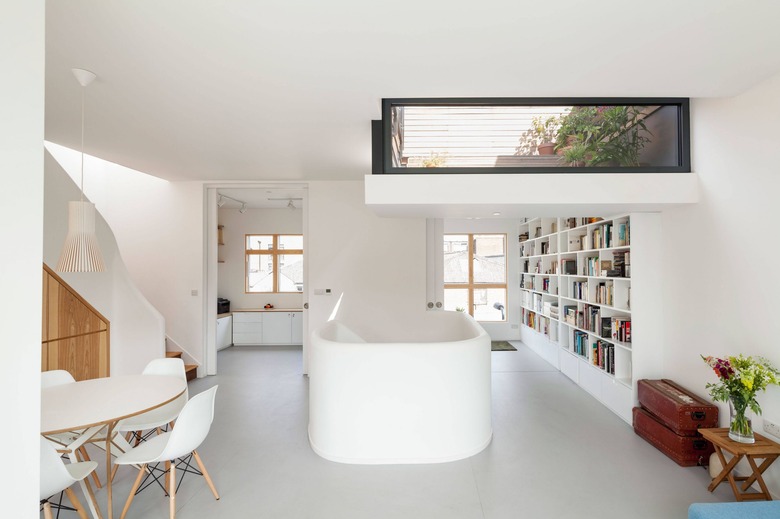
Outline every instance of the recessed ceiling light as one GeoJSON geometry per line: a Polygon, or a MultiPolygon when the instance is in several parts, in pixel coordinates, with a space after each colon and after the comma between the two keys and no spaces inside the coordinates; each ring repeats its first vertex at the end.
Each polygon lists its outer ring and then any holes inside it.
{"type": "Polygon", "coordinates": [[[499,212],[495,212],[494,211],[493,216],[499,216],[502,214],[499,212]]]}

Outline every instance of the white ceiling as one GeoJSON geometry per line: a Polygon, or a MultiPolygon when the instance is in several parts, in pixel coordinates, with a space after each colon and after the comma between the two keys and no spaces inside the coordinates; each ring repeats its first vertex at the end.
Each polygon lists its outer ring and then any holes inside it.
{"type": "Polygon", "coordinates": [[[382,97],[667,96],[702,97],[734,95],[780,71],[780,3],[767,0],[657,0],[639,3],[623,0],[489,1],[398,0],[383,3],[358,0],[263,2],[240,0],[228,2],[48,0],[46,16],[46,140],[79,149],[80,88],[69,71],[74,67],[90,69],[99,77],[87,90],[86,153],[167,179],[232,180],[358,179],[370,172],[370,120],[379,118],[382,97]]]}
{"type": "Polygon", "coordinates": [[[291,199],[294,205],[297,209],[301,209],[305,195],[305,189],[283,188],[252,188],[240,187],[238,188],[221,188],[217,189],[217,193],[232,198],[224,200],[225,203],[223,207],[237,209],[242,206],[238,201],[246,203],[247,208],[272,209],[291,209],[287,206],[291,199]]]}

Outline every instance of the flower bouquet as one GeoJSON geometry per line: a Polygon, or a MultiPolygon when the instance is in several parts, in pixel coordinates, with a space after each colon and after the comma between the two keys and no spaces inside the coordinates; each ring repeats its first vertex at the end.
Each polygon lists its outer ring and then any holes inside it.
{"type": "Polygon", "coordinates": [[[706,387],[714,400],[719,401],[729,402],[731,414],[729,436],[732,440],[743,443],[754,443],[754,437],[750,420],[744,415],[748,407],[756,414],[761,415],[761,409],[756,399],[756,394],[766,389],[769,384],[779,385],[780,371],[773,367],[767,360],[760,357],[745,357],[741,354],[735,357],[731,356],[723,359],[710,356],[701,358],[713,369],[719,379],[719,383],[708,383],[706,387]]]}

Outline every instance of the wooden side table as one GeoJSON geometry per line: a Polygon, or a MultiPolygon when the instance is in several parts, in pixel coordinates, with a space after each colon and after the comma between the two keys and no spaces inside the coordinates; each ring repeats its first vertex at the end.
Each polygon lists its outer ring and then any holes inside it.
{"type": "Polygon", "coordinates": [[[713,443],[716,452],[724,468],[712,481],[708,488],[711,493],[724,479],[728,479],[737,501],[752,500],[773,500],[762,477],[763,472],[780,456],[780,444],[754,433],[756,443],[750,444],[735,442],[728,437],[728,428],[699,429],[703,437],[713,443]],[[734,476],[731,472],[742,458],[746,458],[753,472],[749,477],[734,476]],[[761,492],[747,492],[754,482],[758,482],[761,492]],[[734,456],[727,464],[723,450],[734,456]],[[756,459],[763,459],[760,465],[756,464],[756,459]],[[737,481],[742,482],[741,488],[737,485],[737,481]]]}

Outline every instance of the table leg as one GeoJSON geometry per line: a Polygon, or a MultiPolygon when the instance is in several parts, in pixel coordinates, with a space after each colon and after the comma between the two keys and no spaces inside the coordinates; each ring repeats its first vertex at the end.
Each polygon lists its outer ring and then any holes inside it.
{"type": "MultiPolygon", "coordinates": [[[[754,473],[749,476],[743,485],[743,490],[747,490],[757,479],[757,474],[763,474],[768,467],[773,462],[777,459],[778,456],[766,456],[761,464],[757,468],[753,467],[754,473]]],[[[748,460],[754,460],[749,455],[748,460]]],[[[751,462],[751,466],[754,464],[751,462]]]]}
{"type": "MultiPolygon", "coordinates": [[[[718,445],[715,445],[715,450],[722,464],[723,468],[721,472],[714,478],[708,488],[708,491],[713,492],[716,487],[727,477],[731,478],[730,474],[741,458],[741,455],[736,455],[727,463],[721,449],[718,445]]],[[[733,488],[737,486],[730,480],[733,488]]]]}
{"type": "Polygon", "coordinates": [[[106,479],[107,501],[107,515],[108,519],[113,519],[112,487],[112,460],[111,449],[113,430],[116,422],[107,424],[106,429],[106,479]]]}
{"type": "Polygon", "coordinates": [[[744,489],[749,488],[748,482],[752,483],[752,480],[756,480],[759,484],[764,498],[771,501],[772,498],[766,486],[762,476],[763,472],[776,457],[768,458],[764,460],[760,467],[757,466],[753,457],[748,455],[747,459],[754,473],[746,480],[744,489]]]}

